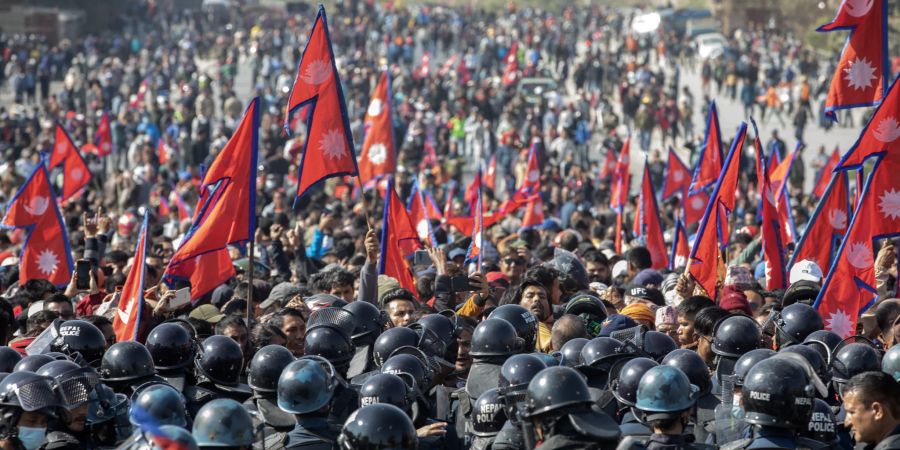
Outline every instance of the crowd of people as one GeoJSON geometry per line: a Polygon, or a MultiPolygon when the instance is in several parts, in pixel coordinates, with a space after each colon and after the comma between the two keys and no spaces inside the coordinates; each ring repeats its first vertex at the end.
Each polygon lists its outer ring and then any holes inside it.
{"type": "MultiPolygon", "coordinates": [[[[40,36],[0,35],[0,172],[0,203],[7,204],[52,147],[57,122],[80,147],[91,143],[105,113],[111,120],[112,154],[84,153],[93,180],[79,195],[59,205],[74,258],[91,266],[62,287],[41,279],[19,279],[27,229],[0,230],[0,445],[5,449],[127,448],[500,449],[900,448],[900,299],[896,299],[896,247],[886,244],[874,259],[881,294],[850,339],[829,331],[814,305],[827,270],[808,260],[792,265],[785,290],[766,291],[757,209],[760,201],[752,170],[742,171],[720,291],[707,293],[684,274],[684,262],[656,270],[647,243],[616,226],[619,216],[634,217],[637,191],[622,209],[609,208],[611,187],[602,165],[634,129],[632,146],[648,153],[646,164],[657,193],[664,182],[666,145],[688,152],[693,167],[705,137],[704,125],[693,121],[716,97],[739,99],[748,115],[784,127],[790,119],[797,141],[817,120],[830,69],[788,32],[755,26],[733,33],[722,56],[701,59],[689,35],[665,22],[655,33],[636,33],[630,25],[635,12],[601,6],[545,11],[514,6],[493,12],[460,7],[378,5],[374,2],[339,1],[329,13],[332,40],[354,142],[363,143],[365,112],[383,66],[389,71],[397,165],[393,186],[403,200],[416,188],[428,191],[447,217],[466,216],[472,200],[464,188],[479,166],[496,160],[496,182],[483,186],[484,211],[496,211],[528,177],[529,149],[537,156],[544,217],[539,226],[523,227],[522,214],[510,214],[484,231],[481,269],[471,272],[465,260],[473,239],[446,221],[432,219],[434,245],[409,257],[415,289],[378,272],[382,249],[397,242],[381,242],[382,186],[365,190],[349,178],[335,178],[294,200],[306,131],[302,123],[286,136],[284,110],[315,12],[248,5],[177,11],[169,1],[126,1],[111,30],[53,43],[40,36]],[[229,248],[237,274],[227,282],[184,303],[177,296],[186,285],[166,283],[162,275],[191,227],[201,179],[233,133],[252,96],[260,97],[259,157],[254,245],[229,248]],[[149,216],[143,304],[135,340],[117,341],[113,324],[144,216],[149,216]],[[698,73],[702,84],[696,92],[681,82],[686,72],[698,73]],[[540,89],[520,89],[538,79],[540,89]]],[[[787,177],[794,221],[801,233],[817,199],[808,191],[802,154],[787,177]]],[[[678,195],[660,202],[661,222],[671,245],[682,209],[678,195]]],[[[773,130],[764,147],[768,158],[785,159],[788,144],[773,130]]],[[[807,165],[819,171],[828,159],[822,147],[807,165]]],[[[64,173],[54,170],[51,179],[59,187],[64,173]]]]}

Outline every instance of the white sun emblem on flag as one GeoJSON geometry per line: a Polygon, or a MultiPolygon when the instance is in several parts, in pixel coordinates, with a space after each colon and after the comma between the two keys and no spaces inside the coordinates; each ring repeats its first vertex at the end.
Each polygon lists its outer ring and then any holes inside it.
{"type": "Polygon", "coordinates": [[[850,87],[859,90],[868,89],[871,85],[872,81],[876,78],[875,73],[875,68],[868,62],[866,58],[858,59],[849,63],[849,67],[844,69],[845,75],[845,79],[850,87]]]}
{"type": "Polygon", "coordinates": [[[528,172],[528,181],[533,183],[538,181],[540,177],[538,170],[532,170],[528,172]]]}
{"type": "Polygon", "coordinates": [[[847,213],[840,209],[831,209],[828,214],[828,219],[831,226],[836,230],[842,230],[846,228],[847,224],[847,213]]]}
{"type": "Polygon", "coordinates": [[[374,164],[379,165],[384,163],[387,157],[387,151],[386,146],[381,143],[377,143],[372,145],[369,149],[367,157],[369,161],[374,164]]]}
{"type": "Polygon", "coordinates": [[[673,174],[673,180],[676,182],[681,182],[684,178],[684,174],[681,170],[676,170],[673,174]]]}
{"type": "Polygon", "coordinates": [[[66,144],[63,142],[61,142],[56,145],[55,150],[57,154],[62,155],[66,152],[67,148],[66,144]]]}
{"type": "Polygon", "coordinates": [[[367,110],[367,115],[374,117],[380,115],[383,110],[383,104],[380,98],[373,98],[371,101],[367,110]]]}
{"type": "Polygon", "coordinates": [[[900,218],[900,192],[893,189],[889,190],[884,190],[879,199],[879,209],[886,219],[896,219],[900,218]]]}
{"type": "Polygon", "coordinates": [[[853,325],[851,319],[847,313],[840,309],[830,313],[830,317],[826,321],[826,329],[831,331],[839,335],[843,338],[847,338],[853,334],[853,325]]]}
{"type": "Polygon", "coordinates": [[[847,259],[850,265],[858,269],[866,269],[872,266],[874,263],[872,251],[866,243],[862,242],[851,242],[848,247],[847,254],[847,259]]]}
{"type": "Polygon", "coordinates": [[[880,121],[877,127],[873,132],[874,137],[878,140],[884,143],[890,143],[900,137],[900,125],[895,117],[886,117],[880,121]]]}
{"type": "Polygon", "coordinates": [[[24,205],[24,209],[32,216],[38,216],[43,215],[49,206],[49,198],[42,196],[37,196],[32,198],[28,204],[24,205]]]}
{"type": "Polygon", "coordinates": [[[314,85],[318,85],[324,82],[331,76],[332,68],[328,61],[324,60],[316,60],[309,64],[301,77],[302,81],[308,84],[314,85]]]}
{"type": "Polygon", "coordinates": [[[344,139],[339,129],[333,129],[325,132],[321,141],[320,146],[326,156],[333,160],[343,158],[346,154],[346,148],[344,143],[344,139]]]}
{"type": "Polygon", "coordinates": [[[78,168],[74,168],[70,173],[72,179],[77,182],[82,180],[83,176],[83,172],[82,169],[78,168]]]}
{"type": "Polygon", "coordinates": [[[59,261],[55,253],[49,249],[45,249],[39,254],[37,263],[39,269],[43,274],[48,275],[52,274],[56,269],[59,261]]]}
{"type": "Polygon", "coordinates": [[[417,233],[422,240],[427,240],[429,233],[429,222],[425,219],[421,219],[418,223],[416,227],[417,233]]]}

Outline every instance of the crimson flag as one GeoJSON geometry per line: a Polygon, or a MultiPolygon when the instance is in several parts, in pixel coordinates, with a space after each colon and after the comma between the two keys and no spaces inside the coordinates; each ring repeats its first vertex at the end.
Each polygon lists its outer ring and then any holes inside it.
{"type": "Polygon", "coordinates": [[[518,42],[513,42],[511,47],[509,49],[505,59],[506,65],[503,74],[503,82],[504,86],[510,86],[514,84],[518,81],[518,42]]]}
{"type": "Polygon", "coordinates": [[[418,177],[414,177],[412,191],[407,203],[407,210],[410,220],[415,226],[419,239],[423,242],[427,242],[429,246],[434,247],[438,246],[430,220],[429,213],[419,181],[418,177]]]}
{"type": "MultiPolygon", "coordinates": [[[[359,172],[343,94],[333,55],[324,7],[320,5],[318,13],[302,56],[286,108],[285,127],[289,126],[292,114],[299,108],[309,105],[306,116],[307,136],[299,164],[297,197],[302,197],[310,188],[328,178],[340,176],[357,176],[359,172]]],[[[285,129],[290,134],[292,130],[285,129]]]]}
{"type": "Polygon", "coordinates": [[[471,241],[466,255],[465,262],[470,265],[469,273],[480,272],[482,265],[484,225],[483,200],[481,189],[479,185],[476,206],[474,212],[474,225],[471,237],[471,241]]]}
{"type": "Polygon", "coordinates": [[[71,198],[75,195],[90,182],[92,176],[86,163],[66,130],[58,123],[56,123],[54,144],[50,159],[49,170],[53,169],[60,165],[63,165],[63,181],[62,186],[61,199],[65,201],[71,198]]]}
{"type": "Polygon", "coordinates": [[[742,123],[727,155],[724,162],[723,168],[715,184],[711,197],[700,225],[691,251],[688,269],[693,278],[711,297],[715,298],[717,282],[720,274],[720,266],[723,262],[722,250],[727,243],[727,233],[722,229],[727,227],[727,216],[734,208],[735,195],[740,171],[740,154],[746,134],[747,128],[746,123],[742,123]]]}
{"type": "Polygon", "coordinates": [[[821,199],[825,194],[827,188],[834,176],[833,172],[840,160],[840,153],[837,147],[835,148],[828,160],[817,176],[813,193],[814,196],[821,199]]]}
{"type": "Polygon", "coordinates": [[[526,205],[525,213],[522,220],[521,229],[530,229],[540,225],[545,221],[543,201],[540,196],[535,196],[533,200],[529,201],[526,205]]]}
{"type": "Polygon", "coordinates": [[[662,199],[666,199],[677,193],[683,193],[682,198],[687,197],[684,195],[689,187],[691,174],[688,167],[678,156],[674,149],[670,147],[668,149],[668,159],[666,172],[663,185],[662,199]]]}
{"type": "Polygon", "coordinates": [[[488,165],[488,167],[483,180],[485,186],[493,191],[495,190],[496,180],[496,154],[491,156],[488,165]]]}
{"type": "Polygon", "coordinates": [[[673,271],[679,270],[681,268],[686,267],[691,249],[686,231],[683,223],[680,219],[676,219],[674,237],[671,254],[669,261],[669,269],[673,271]]]}
{"type": "Polygon", "coordinates": [[[669,264],[663,233],[663,229],[659,216],[659,210],[649,171],[649,165],[645,163],[643,172],[642,185],[636,216],[639,224],[636,235],[644,238],[645,245],[651,255],[652,269],[665,269],[669,264]]]}
{"type": "Polygon", "coordinates": [[[702,191],[692,194],[685,192],[686,198],[683,202],[684,220],[686,226],[690,226],[697,223],[702,219],[709,201],[709,195],[706,191],[702,191]]]}
{"type": "Polygon", "coordinates": [[[600,169],[600,176],[601,180],[605,180],[610,179],[615,171],[616,165],[616,153],[609,148],[606,153],[605,158],[603,164],[600,169]]]}
{"type": "Polygon", "coordinates": [[[776,208],[776,198],[778,194],[778,188],[771,181],[763,160],[763,152],[755,122],[753,122],[755,137],[754,141],[756,160],[757,185],[762,209],[762,220],[761,229],[763,256],[765,266],[766,286],[767,290],[785,289],[787,281],[785,262],[785,255],[784,242],[780,233],[779,218],[776,208]]]}
{"type": "Polygon", "coordinates": [[[396,169],[396,153],[393,134],[390,87],[390,79],[387,69],[382,74],[370,101],[365,118],[365,135],[359,161],[359,174],[363,183],[394,173],[396,169]]]}
{"type": "Polygon", "coordinates": [[[621,214],[623,208],[628,202],[628,196],[630,188],[630,135],[623,143],[616,161],[616,167],[612,175],[612,181],[610,197],[610,207],[621,214]]]}
{"type": "Polygon", "coordinates": [[[703,189],[716,182],[722,169],[722,145],[721,134],[715,101],[712,101],[710,105],[707,119],[706,134],[704,142],[700,149],[700,153],[694,171],[692,180],[688,192],[692,194],[703,189]]]}
{"type": "Polygon", "coordinates": [[[66,286],[70,281],[73,265],[67,231],[54,199],[55,195],[49,181],[49,173],[42,162],[36,168],[8,204],[5,215],[0,223],[3,228],[23,228],[28,231],[19,256],[19,284],[23,285],[28,281],[34,279],[44,279],[61,288],[66,286]]]}
{"type": "Polygon", "coordinates": [[[146,252],[148,236],[148,216],[145,212],[139,237],[133,258],[133,262],[121,291],[112,324],[116,337],[117,342],[137,340],[139,331],[141,314],[144,303],[144,283],[146,252]]]}
{"type": "Polygon", "coordinates": [[[397,279],[401,287],[409,290],[416,296],[415,280],[412,275],[406,258],[409,254],[410,243],[418,245],[418,235],[403,205],[395,191],[393,177],[388,177],[387,191],[385,197],[380,256],[377,272],[397,279]]]}
{"type": "Polygon", "coordinates": [[[888,91],[884,101],[875,111],[872,117],[865,126],[859,138],[843,157],[835,170],[861,167],[865,159],[872,155],[884,152],[889,153],[900,153],[900,108],[900,89],[896,88],[897,80],[895,79],[888,91]]]}
{"type": "Polygon", "coordinates": [[[94,145],[96,150],[93,152],[99,157],[104,157],[112,153],[113,145],[111,131],[111,126],[108,111],[103,111],[94,136],[94,145]]]}
{"type": "Polygon", "coordinates": [[[184,241],[171,259],[170,266],[187,259],[205,253],[223,248],[229,244],[245,242],[253,238],[256,224],[256,192],[258,149],[259,99],[254,97],[234,133],[206,172],[200,187],[200,197],[191,228],[188,232],[184,241]]]}
{"type": "Polygon", "coordinates": [[[846,171],[838,171],[831,179],[818,203],[794,252],[788,267],[792,267],[794,262],[805,260],[812,260],[821,268],[830,268],[832,261],[832,257],[836,248],[838,239],[843,237],[846,232],[849,214],[851,210],[849,190],[849,177],[846,171]]]}
{"type": "Polygon", "coordinates": [[[828,32],[838,30],[850,30],[850,34],[841,54],[833,76],[825,103],[825,114],[834,119],[836,110],[877,105],[883,98],[890,68],[887,55],[887,0],[844,0],[840,5],[836,16],[832,21],[818,28],[818,32],[828,32]]]}

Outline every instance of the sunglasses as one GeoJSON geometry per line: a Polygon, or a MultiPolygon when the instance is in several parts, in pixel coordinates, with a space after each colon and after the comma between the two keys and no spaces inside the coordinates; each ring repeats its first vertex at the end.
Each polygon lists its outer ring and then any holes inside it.
{"type": "Polygon", "coordinates": [[[508,258],[507,258],[503,260],[506,265],[511,265],[515,264],[522,265],[526,264],[524,259],[508,258]]]}

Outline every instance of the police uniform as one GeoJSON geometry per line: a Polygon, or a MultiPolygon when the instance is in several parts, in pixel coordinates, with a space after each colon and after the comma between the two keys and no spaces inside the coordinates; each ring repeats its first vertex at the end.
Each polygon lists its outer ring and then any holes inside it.
{"type": "Polygon", "coordinates": [[[768,427],[758,427],[753,430],[750,438],[742,439],[721,445],[719,450],[785,450],[789,449],[812,450],[819,450],[825,447],[823,443],[806,438],[796,436],[792,430],[780,428],[768,427]]]}
{"type": "Polygon", "coordinates": [[[328,421],[323,417],[298,416],[296,426],[286,435],[284,446],[287,449],[322,450],[330,450],[336,448],[339,430],[331,426],[328,421]]]}
{"type": "Polygon", "coordinates": [[[645,438],[651,435],[652,431],[644,424],[640,422],[630,410],[624,413],[619,427],[621,432],[622,436],[628,436],[641,437],[645,438]]]}
{"type": "Polygon", "coordinates": [[[515,450],[524,448],[524,441],[521,428],[510,421],[507,420],[495,438],[491,448],[494,450],[515,450]]]}
{"type": "Polygon", "coordinates": [[[284,442],[286,435],[296,426],[296,420],[294,415],[281,411],[273,399],[253,397],[244,403],[244,408],[251,412],[251,416],[253,421],[254,429],[261,430],[254,443],[253,449],[279,450],[284,448],[284,442]]]}
{"type": "Polygon", "coordinates": [[[627,436],[619,443],[617,450],[711,450],[716,447],[704,444],[696,444],[688,442],[688,436],[684,435],[674,435],[654,433],[647,437],[627,436]]]}
{"type": "Polygon", "coordinates": [[[328,421],[331,425],[340,429],[346,420],[353,411],[357,409],[359,402],[359,397],[357,389],[349,385],[342,380],[339,380],[336,386],[331,404],[331,409],[328,417],[328,421]]]}

